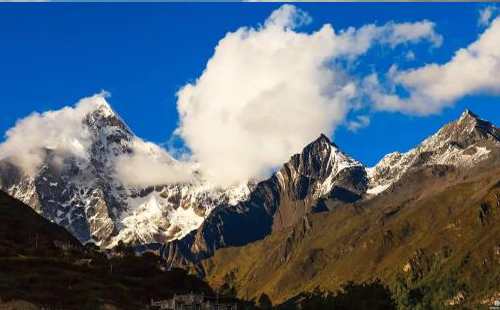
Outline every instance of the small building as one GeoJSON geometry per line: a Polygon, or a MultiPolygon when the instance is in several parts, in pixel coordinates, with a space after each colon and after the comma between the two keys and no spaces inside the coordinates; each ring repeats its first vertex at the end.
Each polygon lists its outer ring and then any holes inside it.
{"type": "Polygon", "coordinates": [[[237,303],[229,303],[219,302],[218,298],[214,298],[206,296],[203,294],[187,294],[185,295],[175,295],[170,299],[158,301],[151,300],[151,303],[148,309],[175,310],[237,310],[237,303]]]}
{"type": "Polygon", "coordinates": [[[77,249],[77,247],[73,244],[69,242],[60,241],[58,240],[54,240],[53,243],[55,247],[56,248],[62,251],[67,254],[68,253],[72,251],[77,249]]]}

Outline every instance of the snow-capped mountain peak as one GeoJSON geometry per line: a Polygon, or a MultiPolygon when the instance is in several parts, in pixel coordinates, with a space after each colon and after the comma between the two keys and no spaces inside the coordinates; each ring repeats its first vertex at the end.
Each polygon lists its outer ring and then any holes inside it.
{"type": "Polygon", "coordinates": [[[457,167],[467,169],[476,165],[480,162],[489,158],[491,150],[500,146],[500,130],[489,122],[479,117],[469,110],[465,110],[460,117],[460,118],[443,126],[438,132],[424,140],[421,144],[406,153],[401,153],[397,152],[386,155],[375,167],[367,169],[368,175],[370,179],[369,194],[377,194],[385,190],[400,179],[405,173],[423,166],[434,165],[448,165],[457,167]]]}
{"type": "MultiPolygon", "coordinates": [[[[177,161],[160,147],[150,142],[146,142],[135,136],[123,120],[111,107],[103,96],[93,96],[71,111],[84,111],[80,114],[72,113],[72,118],[79,117],[80,131],[85,132],[85,141],[74,140],[75,145],[79,143],[82,154],[58,153],[56,146],[47,152],[42,164],[34,175],[27,175],[8,158],[0,161],[0,171],[10,170],[16,173],[0,173],[0,187],[4,190],[31,206],[45,217],[65,227],[82,242],[94,242],[103,247],[111,246],[120,241],[132,243],[164,242],[182,237],[190,231],[197,228],[212,209],[221,204],[234,204],[246,198],[249,192],[247,184],[225,190],[215,188],[200,178],[194,179],[190,182],[166,184],[157,186],[133,185],[124,182],[118,173],[120,158],[139,154],[141,159],[148,159],[160,165],[176,165],[177,161]]],[[[53,121],[62,116],[56,113],[53,121]]]]}
{"type": "Polygon", "coordinates": [[[101,97],[96,100],[96,106],[97,104],[96,110],[100,112],[104,117],[116,117],[116,114],[110,105],[104,98],[105,97],[101,97]]]}
{"type": "Polygon", "coordinates": [[[321,197],[329,193],[338,182],[338,176],[343,170],[348,169],[356,168],[364,170],[364,165],[340,150],[337,145],[331,142],[326,136],[322,134],[316,143],[320,144],[321,154],[320,157],[326,159],[326,173],[327,177],[316,185],[316,190],[313,196],[316,197],[321,197]]]}
{"type": "MultiPolygon", "coordinates": [[[[334,186],[344,183],[352,183],[352,179],[361,179],[365,178],[364,167],[362,164],[343,152],[322,133],[317,139],[305,147],[302,152],[293,156],[287,164],[279,171],[275,175],[282,189],[300,186],[304,178],[313,183],[308,187],[309,195],[315,199],[326,195],[332,190],[334,186]],[[345,173],[345,177],[340,176],[345,173]]],[[[360,180],[356,183],[364,183],[360,180]]]]}

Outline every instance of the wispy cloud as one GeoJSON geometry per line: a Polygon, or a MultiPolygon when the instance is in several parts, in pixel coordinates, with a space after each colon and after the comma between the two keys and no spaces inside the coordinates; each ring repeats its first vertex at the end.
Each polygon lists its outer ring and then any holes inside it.
{"type": "Polygon", "coordinates": [[[355,119],[347,121],[346,124],[347,128],[351,131],[355,132],[363,128],[365,128],[369,126],[370,122],[370,117],[367,115],[357,115],[355,119]]]}
{"type": "Polygon", "coordinates": [[[489,5],[478,11],[479,12],[478,25],[483,26],[488,26],[490,22],[497,13],[499,12],[500,8],[496,5],[489,5]]]}
{"type": "Polygon", "coordinates": [[[56,150],[62,154],[67,152],[79,157],[83,158],[87,157],[87,148],[91,145],[92,138],[90,133],[82,122],[83,117],[103,102],[106,93],[102,93],[97,95],[80,100],[74,107],[69,106],[56,111],[49,111],[42,113],[33,113],[29,116],[16,122],[15,126],[7,131],[5,135],[5,141],[0,146],[0,158],[10,157],[29,174],[33,174],[38,167],[42,164],[48,150],[56,150]]]}
{"type": "MultiPolygon", "coordinates": [[[[49,111],[42,113],[34,113],[20,120],[6,133],[4,142],[0,144],[0,159],[8,158],[20,167],[29,175],[34,175],[45,161],[49,150],[62,165],[66,158],[76,158],[87,162],[91,159],[90,152],[92,143],[100,139],[96,132],[91,131],[85,120],[90,114],[102,108],[108,109],[109,105],[106,100],[108,93],[103,92],[81,100],[73,106],[68,106],[56,111],[49,111]]],[[[111,153],[107,159],[108,164],[113,164],[112,168],[117,179],[124,184],[135,186],[150,186],[193,181],[193,163],[184,161],[177,161],[161,147],[134,137],[126,146],[129,152],[122,154],[111,153]]]]}
{"type": "Polygon", "coordinates": [[[412,114],[424,115],[440,112],[443,108],[452,106],[456,100],[468,95],[481,94],[491,94],[496,95],[500,94],[500,18],[496,18],[479,38],[467,47],[457,50],[451,60],[443,64],[428,64],[423,67],[400,71],[395,65],[387,75],[387,83],[383,86],[379,81],[379,77],[374,74],[364,80],[365,91],[370,97],[374,104],[374,108],[378,110],[395,111],[412,114]],[[408,92],[408,96],[400,96],[395,91],[395,86],[401,87],[408,92]]]}

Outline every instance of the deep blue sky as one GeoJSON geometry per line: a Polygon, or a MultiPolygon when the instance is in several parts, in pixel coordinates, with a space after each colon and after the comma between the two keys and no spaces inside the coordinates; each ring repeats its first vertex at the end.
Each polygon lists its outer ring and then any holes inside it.
{"type": "MultiPolygon", "coordinates": [[[[139,137],[159,143],[168,141],[177,123],[175,92],[182,86],[200,75],[219,40],[228,32],[243,26],[256,26],[281,4],[215,3],[131,3],[17,4],[1,3],[0,10],[0,134],[13,126],[16,120],[33,112],[59,108],[105,89],[112,93],[111,104],[139,137]]],[[[303,30],[312,31],[329,22],[338,29],[375,22],[382,24],[390,20],[398,22],[427,19],[436,22],[438,31],[444,38],[443,46],[430,52],[424,43],[414,49],[419,58],[411,66],[434,62],[442,63],[449,60],[455,50],[475,40],[482,30],[477,26],[478,10],[485,4],[403,3],[337,3],[309,4],[296,4],[313,17],[313,23],[303,30]]],[[[340,127],[333,139],[341,148],[366,164],[373,165],[386,153],[397,150],[404,151],[414,146],[447,122],[459,116],[466,107],[496,124],[500,124],[500,109],[495,98],[474,96],[458,101],[455,108],[447,109],[440,115],[428,117],[412,117],[391,113],[373,113],[370,126],[354,133],[340,127]]],[[[373,66],[386,69],[396,60],[401,59],[402,48],[394,51],[374,50],[364,58],[359,70],[364,73],[373,66]]]]}

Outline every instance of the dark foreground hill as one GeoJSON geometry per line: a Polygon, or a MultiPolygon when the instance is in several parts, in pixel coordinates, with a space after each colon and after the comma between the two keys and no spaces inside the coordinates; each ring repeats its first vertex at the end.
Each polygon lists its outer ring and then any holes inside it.
{"type": "Polygon", "coordinates": [[[64,249],[71,251],[79,252],[83,251],[83,247],[72,235],[59,225],[50,222],[43,218],[30,207],[26,205],[5,193],[0,190],[0,257],[5,257],[21,255],[51,256],[59,252],[64,249]]]}
{"type": "Polygon", "coordinates": [[[63,228],[48,221],[39,215],[28,206],[0,191],[0,298],[14,309],[18,307],[28,307],[26,303],[12,301],[17,300],[26,301],[41,308],[58,309],[98,309],[104,306],[123,309],[143,309],[151,298],[158,299],[167,298],[175,293],[199,292],[212,293],[210,287],[204,282],[193,276],[187,275],[185,271],[177,269],[166,272],[160,270],[161,262],[158,257],[151,254],[136,258],[127,248],[119,250],[113,258],[109,259],[103,254],[88,246],[84,247],[63,228]]]}

